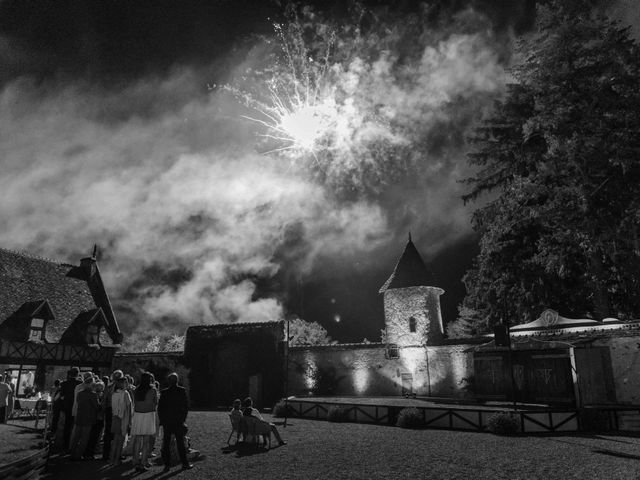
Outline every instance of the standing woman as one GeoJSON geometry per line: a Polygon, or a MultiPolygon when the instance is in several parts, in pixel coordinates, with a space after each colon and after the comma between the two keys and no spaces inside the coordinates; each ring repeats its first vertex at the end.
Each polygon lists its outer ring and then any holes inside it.
{"type": "Polygon", "coordinates": [[[156,413],[158,401],[158,393],[152,382],[152,375],[145,371],[141,376],[141,380],[134,393],[134,411],[131,429],[131,434],[133,437],[133,464],[138,472],[147,471],[150,465],[148,461],[150,450],[150,444],[149,437],[156,434],[156,413]]]}
{"type": "Polygon", "coordinates": [[[126,382],[125,378],[121,377],[115,381],[111,398],[111,408],[112,416],[110,433],[112,433],[111,448],[109,460],[111,465],[119,465],[121,462],[121,457],[125,439],[130,426],[132,410],[132,400],[126,388],[126,382]]]}

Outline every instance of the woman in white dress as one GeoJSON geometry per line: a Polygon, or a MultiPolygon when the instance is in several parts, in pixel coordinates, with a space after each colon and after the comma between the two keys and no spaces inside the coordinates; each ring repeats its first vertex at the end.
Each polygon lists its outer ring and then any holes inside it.
{"type": "Polygon", "coordinates": [[[149,437],[156,434],[156,415],[158,400],[158,393],[155,387],[152,383],[152,377],[149,373],[145,372],[141,376],[141,380],[134,393],[134,411],[131,428],[131,434],[133,438],[133,464],[138,472],[146,471],[150,466],[148,459],[150,451],[150,446],[149,437]]]}
{"type": "Polygon", "coordinates": [[[111,399],[112,413],[111,432],[113,436],[110,455],[110,464],[118,466],[121,462],[121,457],[125,439],[131,421],[132,407],[132,400],[126,388],[126,379],[120,378],[115,381],[114,390],[111,399]]]}

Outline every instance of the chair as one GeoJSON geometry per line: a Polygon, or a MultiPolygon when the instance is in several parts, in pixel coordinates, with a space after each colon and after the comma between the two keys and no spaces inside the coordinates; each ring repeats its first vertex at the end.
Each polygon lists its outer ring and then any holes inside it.
{"type": "Polygon", "coordinates": [[[256,417],[250,416],[243,416],[241,423],[241,432],[246,442],[253,442],[257,445],[259,443],[260,437],[263,437],[264,446],[267,446],[267,441],[269,450],[271,446],[271,424],[256,417]]]}
{"type": "Polygon", "coordinates": [[[13,408],[11,408],[7,416],[7,421],[12,419],[16,419],[20,417],[23,413],[23,410],[19,400],[16,397],[13,401],[13,408]]]}
{"type": "Polygon", "coordinates": [[[241,433],[241,424],[242,416],[229,414],[230,421],[231,423],[232,429],[227,442],[229,446],[230,441],[234,432],[236,433],[236,444],[238,443],[241,433]]]}

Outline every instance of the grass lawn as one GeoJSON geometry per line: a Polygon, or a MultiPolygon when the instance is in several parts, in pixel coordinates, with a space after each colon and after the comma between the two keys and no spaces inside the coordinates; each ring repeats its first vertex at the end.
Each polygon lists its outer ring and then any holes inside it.
{"type": "Polygon", "coordinates": [[[42,441],[42,434],[32,429],[28,429],[15,424],[12,420],[10,424],[0,424],[0,465],[15,461],[27,456],[34,452],[34,450],[40,448],[42,441]]]}
{"type": "Polygon", "coordinates": [[[161,474],[162,466],[155,466],[143,474],[136,474],[128,461],[117,469],[109,469],[103,461],[72,462],[63,459],[54,464],[48,479],[85,479],[98,480],[111,478],[162,479],[175,477],[181,479],[206,479],[223,478],[227,480],[269,479],[459,479],[552,480],[583,479],[630,480],[640,478],[640,437],[616,435],[499,436],[483,433],[437,430],[406,430],[395,427],[361,424],[338,423],[290,418],[288,428],[278,427],[288,445],[267,450],[257,450],[242,454],[237,450],[227,448],[226,441],[231,428],[225,412],[191,412],[188,421],[192,445],[203,453],[193,470],[182,472],[176,466],[167,474],[161,474]]]}

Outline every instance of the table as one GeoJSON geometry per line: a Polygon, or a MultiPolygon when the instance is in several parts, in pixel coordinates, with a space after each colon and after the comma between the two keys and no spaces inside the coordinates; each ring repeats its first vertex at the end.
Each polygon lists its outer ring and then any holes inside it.
{"type": "Polygon", "coordinates": [[[33,399],[18,398],[14,400],[14,408],[10,418],[14,419],[23,416],[34,417],[36,421],[36,428],[41,411],[47,411],[48,407],[48,402],[44,399],[31,398],[33,399]],[[16,406],[19,405],[19,408],[16,406]]]}

